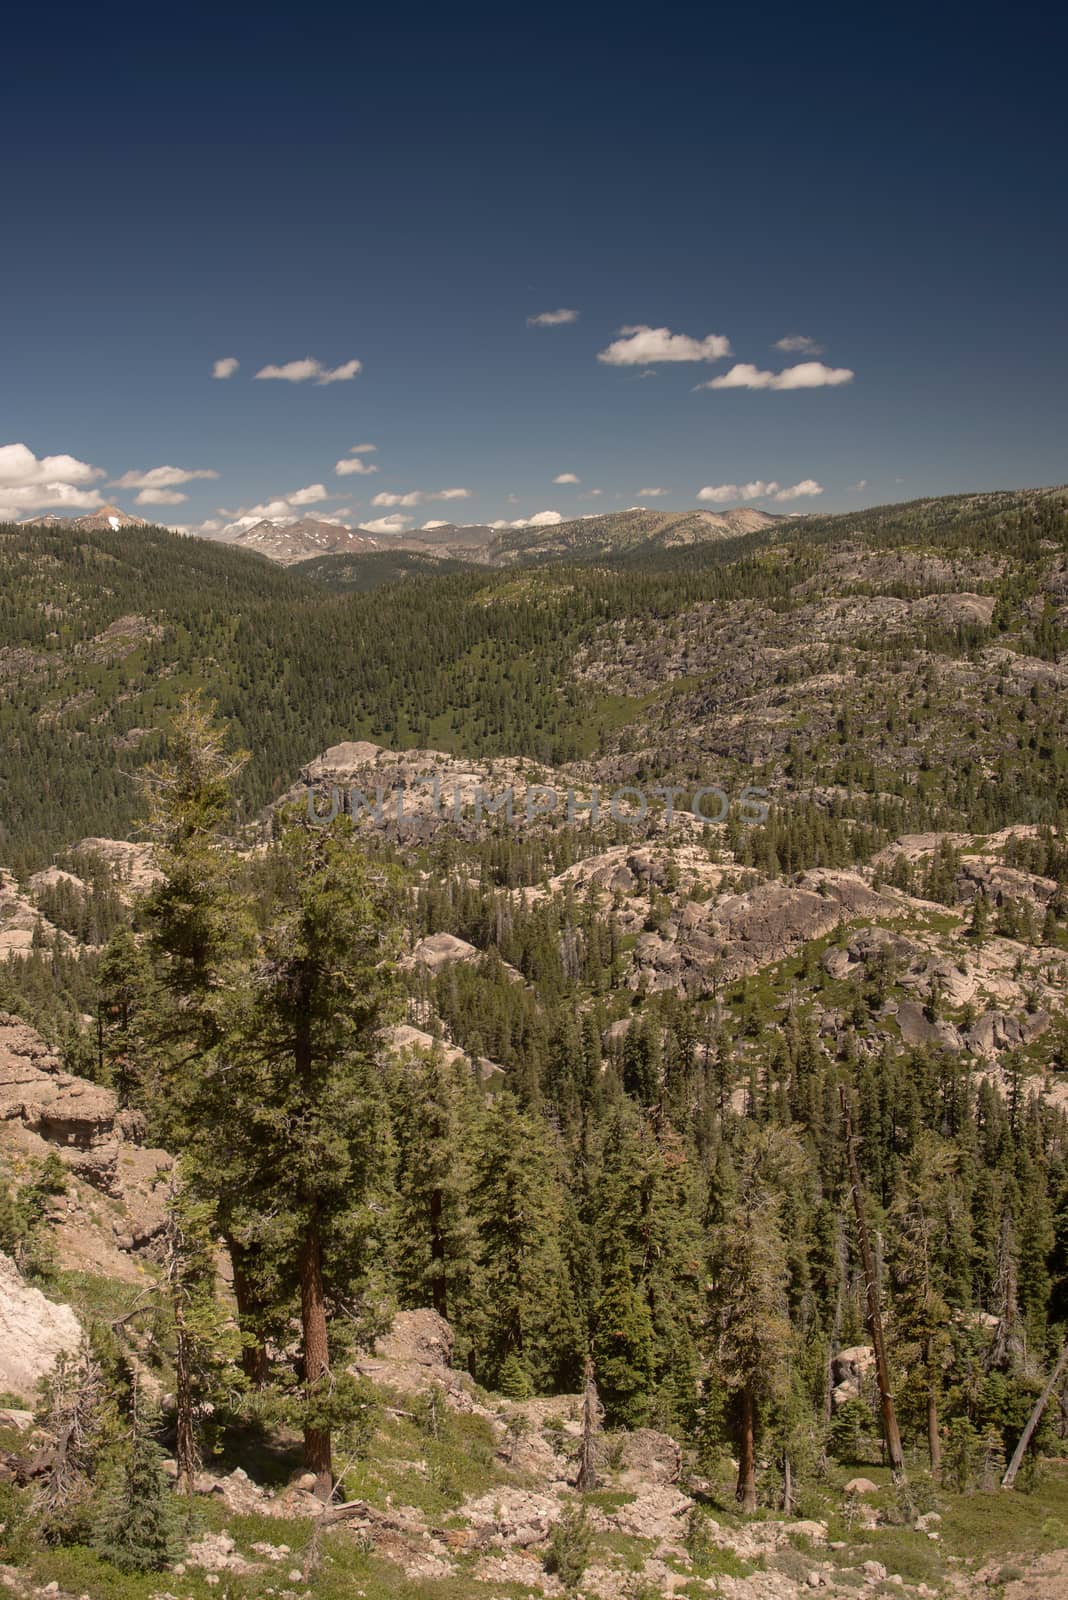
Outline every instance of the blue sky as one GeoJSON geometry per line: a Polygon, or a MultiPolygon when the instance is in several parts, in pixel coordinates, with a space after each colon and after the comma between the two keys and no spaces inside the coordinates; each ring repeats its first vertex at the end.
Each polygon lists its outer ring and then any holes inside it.
{"type": "Polygon", "coordinates": [[[170,9],[106,5],[17,12],[6,25],[0,120],[5,158],[0,294],[0,513],[17,516],[108,500],[189,528],[307,510],[371,526],[416,527],[428,520],[515,520],[653,502],[668,507],[752,503],[789,511],[834,510],[927,494],[1068,480],[1064,28],[1051,9],[902,8],[488,7],[170,9]],[[255,377],[310,358],[336,382],[255,377]],[[578,317],[542,327],[527,319],[562,308],[578,317]],[[241,363],[228,379],[211,375],[225,357],[241,363]],[[816,348],[776,349],[782,338],[807,339],[816,348]],[[346,459],[376,470],[337,472],[346,459]]]}

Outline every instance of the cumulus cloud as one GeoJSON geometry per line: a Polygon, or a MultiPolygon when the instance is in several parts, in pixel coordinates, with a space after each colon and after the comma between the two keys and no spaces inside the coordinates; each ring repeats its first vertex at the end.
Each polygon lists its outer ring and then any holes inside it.
{"type": "Polygon", "coordinates": [[[854,492],[860,492],[867,488],[868,484],[868,480],[862,478],[850,486],[854,492]]]}
{"type": "Polygon", "coordinates": [[[500,520],[490,523],[491,527],[498,530],[534,527],[553,526],[559,524],[564,521],[562,514],[555,510],[547,509],[528,518],[521,518],[514,521],[500,520]]]}
{"type": "Polygon", "coordinates": [[[578,310],[571,308],[559,308],[559,309],[528,316],[527,321],[528,325],[534,327],[551,327],[576,323],[579,317],[578,310]]]}
{"type": "Polygon", "coordinates": [[[99,491],[88,486],[106,475],[103,470],[65,454],[39,458],[22,442],[0,447],[0,520],[7,520],[46,510],[85,510],[95,508],[102,503],[99,491]]]}
{"type": "Polygon", "coordinates": [[[471,498],[473,493],[470,489],[458,487],[429,491],[412,491],[404,493],[381,492],[373,497],[372,505],[380,508],[399,507],[416,507],[427,501],[453,501],[471,498]]]}
{"type": "Polygon", "coordinates": [[[650,498],[661,497],[672,493],[669,488],[658,486],[640,488],[638,492],[641,497],[650,498]]]}
{"type": "Polygon", "coordinates": [[[573,473],[565,472],[556,476],[552,481],[555,485],[577,485],[580,481],[579,477],[573,473]]]}
{"type": "Polygon", "coordinates": [[[598,361],[615,366],[649,366],[658,362],[708,362],[721,360],[732,355],[730,341],[723,335],[711,334],[699,339],[683,334],[676,334],[665,328],[655,328],[644,325],[631,325],[619,329],[619,337],[598,354],[598,361]]]}
{"type": "MultiPolygon", "coordinates": [[[[145,470],[130,470],[110,483],[113,488],[136,488],[149,491],[175,488],[197,480],[213,480],[219,477],[218,471],[210,469],[186,469],[166,465],[145,470]]],[[[162,501],[145,503],[174,503],[162,501]]]]}
{"type": "Polygon", "coordinates": [[[236,357],[230,356],[215,361],[213,366],[212,375],[214,379],[224,380],[230,378],[238,370],[240,363],[236,357]]]}
{"type": "Polygon", "coordinates": [[[400,514],[393,514],[361,524],[362,529],[373,533],[392,534],[399,534],[407,531],[410,525],[411,519],[400,514]]]}
{"type": "Polygon", "coordinates": [[[314,380],[316,385],[321,386],[354,379],[362,369],[362,364],[358,359],[353,359],[333,369],[326,368],[315,358],[307,357],[281,365],[267,365],[255,374],[256,380],[275,380],[298,383],[314,380]]]}
{"type": "Polygon", "coordinates": [[[429,520],[421,525],[420,531],[431,531],[450,526],[449,522],[440,520],[429,520]]]}
{"type": "Polygon", "coordinates": [[[136,503],[140,505],[175,505],[183,503],[188,500],[188,496],[180,491],[162,488],[144,488],[136,497],[136,503]]]}
{"type": "Polygon", "coordinates": [[[763,499],[770,499],[780,502],[819,495],[824,492],[823,488],[815,479],[806,479],[788,487],[783,487],[776,481],[755,480],[744,484],[731,483],[705,486],[698,491],[697,497],[701,502],[717,504],[743,503],[763,499]]]}
{"type": "Polygon", "coordinates": [[[378,465],[366,461],[362,458],[358,457],[343,458],[335,464],[335,473],[340,476],[357,475],[369,475],[378,472],[378,465]]]}
{"type": "Polygon", "coordinates": [[[813,361],[796,364],[777,373],[767,370],[761,370],[748,363],[735,364],[727,373],[697,386],[698,389],[710,389],[793,390],[842,385],[851,382],[855,375],[853,370],[845,368],[831,368],[820,362],[813,361]]]}
{"type": "Polygon", "coordinates": [[[241,507],[235,511],[219,507],[219,516],[227,520],[223,526],[223,532],[234,533],[252,526],[258,521],[267,520],[283,523],[288,523],[298,520],[301,508],[318,503],[329,498],[329,492],[323,484],[313,484],[266,502],[241,507]]]}
{"type": "Polygon", "coordinates": [[[818,355],[823,352],[823,346],[810,337],[802,335],[790,335],[776,341],[773,348],[789,354],[805,354],[818,355]]]}

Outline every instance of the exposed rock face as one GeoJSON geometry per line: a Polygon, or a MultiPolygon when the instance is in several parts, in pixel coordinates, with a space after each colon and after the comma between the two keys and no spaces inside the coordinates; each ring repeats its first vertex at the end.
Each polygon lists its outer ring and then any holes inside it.
{"type": "Polygon", "coordinates": [[[0,1388],[29,1399],[33,1397],[38,1380],[50,1371],[61,1353],[75,1350],[81,1338],[81,1327],[71,1307],[50,1300],[23,1279],[11,1259],[0,1253],[0,1388]]]}
{"type": "Polygon", "coordinates": [[[680,918],[670,921],[661,932],[640,935],[635,952],[635,983],[645,977],[653,989],[670,989],[696,996],[712,991],[716,983],[747,975],[797,952],[805,942],[829,935],[841,922],[863,915],[897,915],[898,904],[870,888],[858,874],[842,871],[819,870],[805,873],[794,883],[764,882],[744,892],[728,896],[713,904],[690,903],[680,918]]]}
{"type": "Polygon", "coordinates": [[[26,956],[33,950],[35,937],[40,935],[50,942],[58,936],[61,943],[69,946],[73,941],[39,913],[32,901],[19,890],[17,881],[10,872],[0,868],[0,961],[12,956],[26,956]]]}
{"type": "Polygon", "coordinates": [[[35,1030],[8,1013],[0,1013],[0,1120],[15,1118],[53,1144],[84,1152],[99,1148],[115,1140],[116,1098],[111,1091],[64,1072],[59,1060],[35,1030]]]}
{"type": "Polygon", "coordinates": [[[162,879],[162,874],[154,863],[152,846],[148,844],[97,837],[86,837],[75,848],[75,852],[98,857],[105,863],[115,879],[120,890],[131,896],[143,892],[162,879]]]}
{"type": "Polygon", "coordinates": [[[55,1151],[74,1175],[109,1197],[125,1201],[126,1229],[121,1235],[121,1247],[134,1250],[154,1235],[162,1224],[163,1196],[155,1181],[160,1168],[171,1164],[168,1152],[139,1147],[144,1131],[143,1119],[133,1112],[120,1111],[114,1092],[64,1071],[61,1062],[37,1032],[16,1017],[0,1011],[0,1129],[8,1125],[10,1142],[19,1145],[25,1155],[39,1157],[55,1151]]]}

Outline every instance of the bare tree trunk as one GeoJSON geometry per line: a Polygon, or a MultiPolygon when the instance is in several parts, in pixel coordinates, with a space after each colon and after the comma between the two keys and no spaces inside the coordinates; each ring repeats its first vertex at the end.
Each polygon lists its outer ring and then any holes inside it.
{"type": "Polygon", "coordinates": [[[194,1407],[192,1387],[190,1338],[181,1301],[177,1299],[174,1308],[176,1330],[175,1351],[175,1384],[177,1423],[176,1453],[177,1471],[176,1488],[180,1494],[193,1494],[195,1485],[195,1476],[200,1463],[194,1424],[194,1407]]]}
{"type": "Polygon", "coordinates": [[[596,1470],[596,1436],[599,1429],[601,1410],[596,1384],[592,1357],[586,1355],[582,1431],[576,1487],[582,1493],[596,1488],[599,1481],[596,1470]]]}
{"type": "Polygon", "coordinates": [[[783,1501],[782,1508],[784,1513],[788,1515],[792,1514],[793,1500],[792,1469],[789,1453],[784,1451],[783,1462],[783,1501]]]}
{"type": "Polygon", "coordinates": [[[934,1357],[931,1338],[926,1341],[925,1354],[927,1373],[927,1393],[926,1398],[927,1432],[930,1468],[935,1480],[939,1477],[941,1469],[941,1443],[939,1425],[937,1382],[934,1366],[934,1357]]]}
{"type": "Polygon", "coordinates": [[[1041,1419],[1046,1406],[1050,1398],[1068,1365],[1068,1340],[1062,1348],[1055,1368],[1036,1404],[1023,1431],[1002,1481],[1002,1487],[1009,1490],[1013,1487],[1028,1447],[1041,1419]]]}
{"type": "MultiPolygon", "coordinates": [[[[317,1221],[313,1214],[305,1230],[299,1253],[299,1271],[301,1295],[302,1337],[306,1397],[309,1406],[322,1397],[329,1375],[329,1358],[321,1247],[317,1221]]],[[[315,1494],[324,1501],[329,1501],[333,1488],[330,1427],[306,1424],[304,1430],[304,1459],[307,1470],[315,1474],[315,1494]]]]}
{"type": "Polygon", "coordinates": [[[741,1391],[741,1434],[739,1458],[739,1466],[736,1495],[745,1513],[754,1513],[757,1508],[757,1499],[755,1469],[755,1402],[752,1389],[747,1385],[741,1391]]]}
{"type": "Polygon", "coordinates": [[[866,1301],[866,1324],[874,1351],[884,1440],[894,1481],[904,1481],[906,1475],[900,1436],[892,1393],[879,1302],[877,1276],[865,1212],[864,1197],[856,1155],[851,1114],[845,1086],[840,1085],[840,1098],[845,1128],[847,1159],[865,1283],[866,1301]]]}

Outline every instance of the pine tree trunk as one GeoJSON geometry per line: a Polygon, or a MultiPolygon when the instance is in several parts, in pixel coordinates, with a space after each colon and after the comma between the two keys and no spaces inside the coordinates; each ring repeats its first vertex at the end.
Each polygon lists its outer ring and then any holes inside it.
{"type": "Polygon", "coordinates": [[[932,1474],[937,1481],[941,1468],[941,1444],[939,1424],[937,1383],[933,1359],[932,1341],[928,1339],[926,1348],[927,1384],[926,1411],[927,1415],[927,1431],[930,1467],[932,1474]]]}
{"type": "Polygon", "coordinates": [[[175,1385],[177,1424],[176,1452],[177,1472],[176,1487],[179,1494],[193,1494],[195,1486],[195,1476],[199,1463],[193,1416],[194,1412],[190,1355],[190,1340],[180,1302],[175,1307],[176,1336],[175,1345],[175,1385]]]}
{"type": "MultiPolygon", "coordinates": [[[[302,1339],[306,1394],[309,1400],[325,1387],[323,1380],[329,1377],[329,1360],[326,1312],[322,1268],[321,1242],[316,1218],[312,1215],[301,1242],[298,1261],[301,1295],[302,1339]]],[[[306,1469],[316,1475],[315,1494],[324,1501],[329,1501],[333,1489],[330,1427],[306,1425],[304,1429],[304,1460],[306,1469]]]]}
{"type": "Polygon", "coordinates": [[[747,1385],[741,1391],[741,1434],[739,1458],[739,1466],[736,1495],[745,1513],[754,1513],[757,1508],[755,1465],[755,1401],[752,1389],[747,1385]]]}
{"type": "Polygon", "coordinates": [[[582,1493],[595,1489],[598,1483],[595,1440],[600,1416],[600,1404],[596,1386],[592,1356],[587,1356],[585,1366],[583,1417],[576,1488],[582,1493]]]}
{"type": "Polygon", "coordinates": [[[786,1515],[792,1514],[793,1502],[792,1468],[789,1453],[784,1451],[783,1466],[783,1510],[786,1515]]]}
{"type": "Polygon", "coordinates": [[[874,1351],[884,1440],[894,1481],[905,1481],[905,1470],[901,1442],[892,1392],[879,1303],[877,1274],[866,1219],[863,1193],[854,1142],[852,1122],[846,1090],[843,1084],[840,1088],[840,1098],[845,1126],[847,1158],[866,1290],[866,1324],[874,1351]]]}

